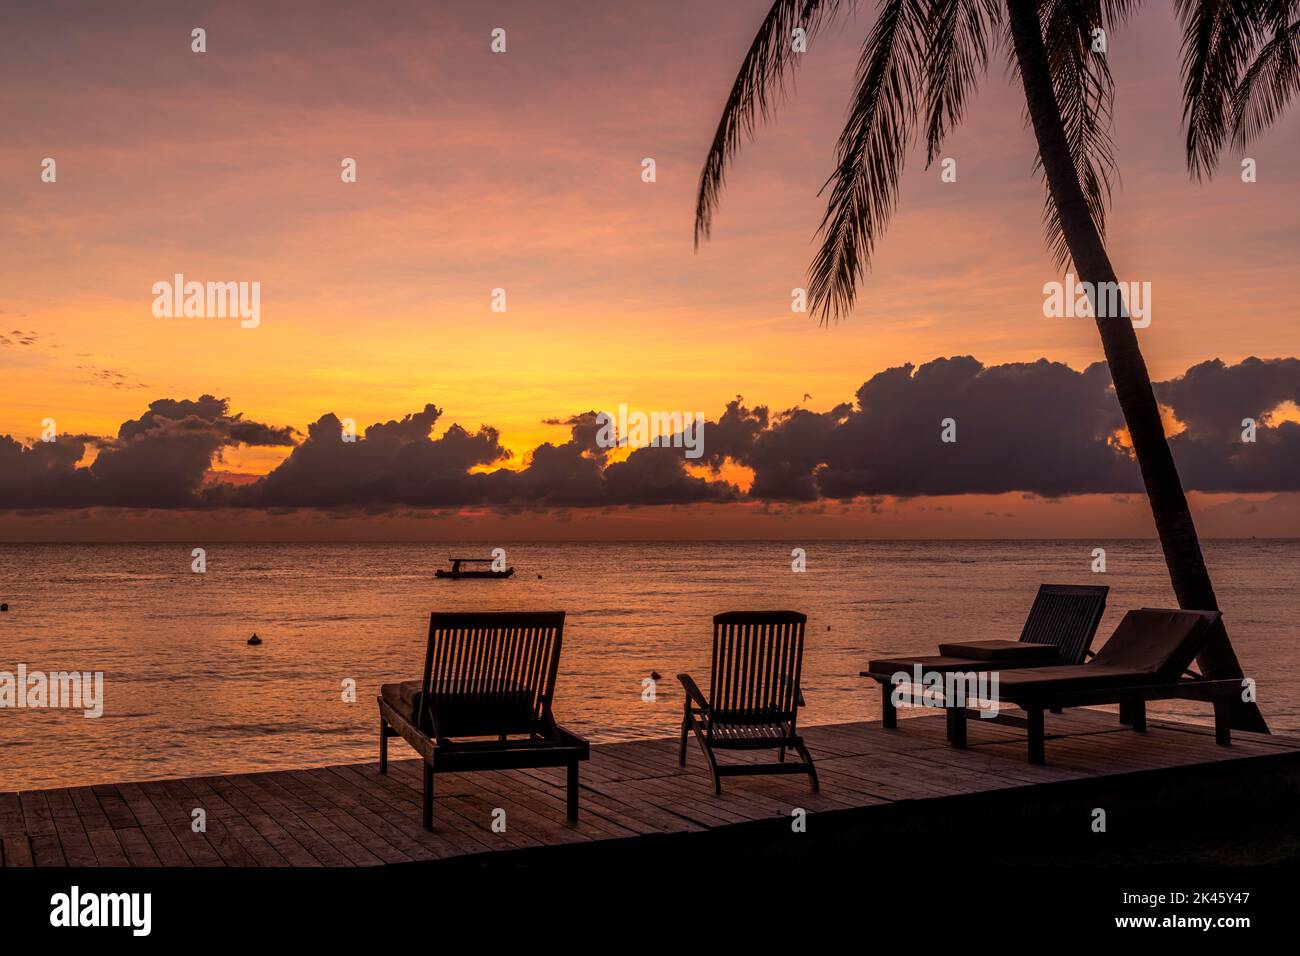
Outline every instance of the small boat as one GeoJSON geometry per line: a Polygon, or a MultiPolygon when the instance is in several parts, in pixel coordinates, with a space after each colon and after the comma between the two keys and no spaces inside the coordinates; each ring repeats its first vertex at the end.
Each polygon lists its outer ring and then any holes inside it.
{"type": "Polygon", "coordinates": [[[435,577],[440,578],[463,579],[502,579],[511,577],[514,573],[514,569],[510,567],[500,571],[489,569],[483,570],[468,570],[462,569],[462,565],[492,564],[494,559],[464,558],[448,558],[452,566],[450,570],[440,568],[435,570],[435,577]]]}

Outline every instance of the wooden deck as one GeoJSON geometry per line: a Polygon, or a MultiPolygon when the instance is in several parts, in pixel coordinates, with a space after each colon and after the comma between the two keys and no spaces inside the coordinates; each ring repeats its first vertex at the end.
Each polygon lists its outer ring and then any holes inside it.
{"type": "MultiPolygon", "coordinates": [[[[394,759],[385,778],[374,763],[0,794],[0,845],[6,866],[370,866],[581,844],[634,846],[642,835],[736,832],[744,824],[761,824],[789,834],[792,810],[806,809],[810,833],[822,819],[853,820],[858,835],[908,812],[914,822],[947,818],[962,805],[1048,806],[1051,796],[1081,783],[1106,787],[1111,799],[1151,799],[1163,780],[1198,803],[1216,776],[1241,782],[1242,794],[1274,786],[1294,787],[1300,775],[1300,739],[1238,733],[1231,747],[1216,746],[1211,728],[1154,719],[1145,735],[1120,727],[1112,714],[1080,709],[1048,718],[1047,765],[1027,764],[1023,729],[972,719],[969,750],[955,751],[944,742],[944,721],[935,715],[903,719],[898,730],[885,730],[876,722],[806,728],[805,735],[821,776],[822,792],[812,794],[803,776],[727,778],[723,797],[715,797],[702,756],[692,740],[685,770],[676,765],[676,740],[656,740],[595,746],[582,769],[581,818],[577,826],[566,825],[563,769],[443,775],[438,778],[434,834],[420,828],[420,765],[413,760],[394,759]],[[206,833],[190,828],[194,809],[206,811],[206,833]],[[492,828],[495,808],[506,810],[505,832],[492,828]]],[[[391,755],[404,753],[397,740],[391,755]]]]}

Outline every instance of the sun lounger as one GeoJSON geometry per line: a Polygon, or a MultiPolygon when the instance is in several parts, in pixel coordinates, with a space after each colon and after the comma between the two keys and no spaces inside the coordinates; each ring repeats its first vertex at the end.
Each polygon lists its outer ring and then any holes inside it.
{"type": "Polygon", "coordinates": [[[899,655],[870,660],[868,669],[859,675],[878,681],[882,690],[882,723],[885,728],[897,728],[897,718],[892,696],[894,674],[901,673],[961,673],[1078,664],[1084,661],[1104,611],[1108,586],[1042,584],[1039,589],[1017,641],[997,640],[940,643],[938,656],[899,655]]]}
{"type": "MultiPolygon", "coordinates": [[[[978,703],[1019,706],[1027,714],[1029,763],[1045,762],[1044,710],[1075,706],[1119,704],[1124,712],[1122,719],[1139,732],[1146,731],[1145,703],[1152,700],[1175,699],[1211,700],[1214,705],[1217,743],[1230,744],[1230,709],[1233,696],[1241,692],[1241,679],[1213,680],[1186,677],[1187,669],[1202,648],[1206,637],[1220,616],[1218,611],[1147,609],[1128,611],[1107,642],[1087,664],[1015,670],[999,674],[997,691],[978,703]]],[[[950,739],[954,747],[966,746],[966,710],[955,702],[947,702],[951,721],[950,739]]]]}
{"type": "Polygon", "coordinates": [[[562,641],[564,613],[434,613],[431,620],[422,680],[382,685],[378,701],[380,713],[380,773],[387,773],[387,737],[400,735],[422,756],[424,767],[423,825],[432,830],[434,773],[567,766],[567,818],[573,822],[578,816],[578,763],[589,758],[588,742],[557,725],[552,715],[552,701],[562,641]]]}

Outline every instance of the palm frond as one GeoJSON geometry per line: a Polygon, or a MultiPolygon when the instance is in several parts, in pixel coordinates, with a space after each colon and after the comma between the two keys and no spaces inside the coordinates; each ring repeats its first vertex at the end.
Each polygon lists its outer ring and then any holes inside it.
{"type": "Polygon", "coordinates": [[[926,58],[927,168],[932,164],[947,132],[960,123],[967,98],[973,93],[989,62],[990,37],[1000,22],[1002,7],[998,0],[931,0],[928,17],[926,58]]]}
{"type": "Polygon", "coordinates": [[[793,30],[801,26],[810,39],[843,8],[854,4],[857,0],[775,0],[759,29],[743,61],[728,97],[702,170],[698,189],[694,233],[695,247],[710,236],[713,216],[719,204],[726,171],[744,141],[752,140],[759,122],[769,119],[777,104],[785,95],[788,74],[792,71],[798,55],[793,50],[793,30]]]}
{"type": "MultiPolygon", "coordinates": [[[[1045,0],[1039,7],[1049,71],[1073,161],[1094,227],[1104,239],[1106,214],[1117,169],[1112,136],[1114,85],[1105,54],[1092,52],[1093,30],[1099,27],[1108,33],[1115,24],[1111,17],[1127,17],[1131,5],[1085,0],[1045,0]]],[[[1071,259],[1058,208],[1049,193],[1045,199],[1043,214],[1046,242],[1057,266],[1064,267],[1071,259]]],[[[1041,157],[1035,157],[1035,170],[1042,174],[1041,157]]]]}
{"type": "Polygon", "coordinates": [[[1255,60],[1246,71],[1232,98],[1231,108],[1233,144],[1242,147],[1256,138],[1270,127],[1290,99],[1300,93],[1300,19],[1288,24],[1279,23],[1272,38],[1260,48],[1255,60]]]}
{"type": "Polygon", "coordinates": [[[1122,26],[1142,4],[1143,0],[1101,0],[1100,9],[1102,21],[1111,26],[1122,26]]]}
{"type": "Polygon", "coordinates": [[[916,92],[922,88],[928,7],[920,0],[884,0],[880,14],[862,49],[846,124],[836,144],[837,166],[820,192],[830,189],[828,207],[819,228],[822,243],[810,268],[810,298],[813,312],[820,312],[822,322],[848,314],[855,300],[858,285],[869,267],[872,251],[896,205],[905,155],[915,136],[920,106],[916,92]]]}
{"type": "Polygon", "coordinates": [[[1274,6],[1277,0],[1184,0],[1176,0],[1175,5],[1183,27],[1182,62],[1187,163],[1196,179],[1209,178],[1230,132],[1230,108],[1236,90],[1256,51],[1267,38],[1266,17],[1261,10],[1274,6]]]}

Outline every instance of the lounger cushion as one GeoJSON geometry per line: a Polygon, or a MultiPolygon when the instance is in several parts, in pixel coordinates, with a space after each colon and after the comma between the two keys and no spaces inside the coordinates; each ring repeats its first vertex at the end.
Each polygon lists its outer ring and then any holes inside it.
{"type": "Polygon", "coordinates": [[[1152,682],[1151,674],[1141,670],[1099,664],[1095,662],[1082,665],[1064,665],[1018,669],[1010,672],[1000,672],[998,676],[998,698],[1014,700],[1020,695],[1033,694],[1049,691],[1067,691],[1112,686],[1117,688],[1147,684],[1152,682]]]}
{"type": "MultiPolygon", "coordinates": [[[[447,737],[470,737],[530,734],[539,728],[533,712],[534,694],[532,690],[512,682],[489,692],[468,692],[454,685],[440,685],[434,695],[434,704],[441,732],[447,737]]],[[[386,702],[414,725],[420,712],[423,694],[421,680],[381,685],[380,694],[386,702]]],[[[430,726],[419,726],[422,732],[431,733],[430,726]]]]}
{"type": "Polygon", "coordinates": [[[1111,637],[1095,656],[1093,665],[1107,665],[1139,670],[1150,675],[1160,684],[1178,680],[1200,650],[1214,616],[1197,611],[1144,608],[1127,612],[1111,637]]]}
{"type": "Polygon", "coordinates": [[[1007,661],[1060,662],[1058,647],[1053,645],[1011,640],[987,640],[981,641],[954,643],[940,643],[939,654],[952,657],[1001,662],[1007,661]]]}
{"type": "Polygon", "coordinates": [[[412,724],[416,725],[420,701],[422,694],[422,682],[418,680],[396,683],[381,684],[380,695],[384,701],[412,724]]]}

